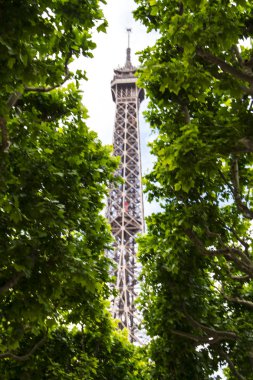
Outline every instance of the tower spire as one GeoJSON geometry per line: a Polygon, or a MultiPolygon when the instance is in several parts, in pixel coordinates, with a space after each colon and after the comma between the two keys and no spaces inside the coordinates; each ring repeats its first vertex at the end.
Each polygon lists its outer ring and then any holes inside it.
{"type": "Polygon", "coordinates": [[[128,33],[128,46],[126,52],[126,67],[132,67],[131,60],[131,55],[130,40],[130,34],[132,30],[131,28],[128,28],[126,29],[128,33]]]}

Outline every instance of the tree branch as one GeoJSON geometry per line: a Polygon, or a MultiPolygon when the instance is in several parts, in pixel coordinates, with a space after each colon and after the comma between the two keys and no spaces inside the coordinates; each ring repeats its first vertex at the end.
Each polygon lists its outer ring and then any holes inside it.
{"type": "Polygon", "coordinates": [[[240,243],[245,249],[245,253],[248,254],[249,245],[244,239],[240,238],[234,229],[230,227],[226,226],[225,227],[226,229],[234,235],[234,236],[240,243]]]}
{"type": "MultiPolygon", "coordinates": [[[[239,211],[242,213],[245,218],[249,219],[253,219],[253,211],[248,208],[243,202],[237,190],[233,188],[229,182],[227,180],[221,170],[218,171],[224,182],[228,187],[231,191],[234,197],[235,202],[238,210],[239,211]]],[[[231,166],[231,175],[232,173],[233,168],[231,166]]],[[[235,175],[236,175],[236,173],[232,174],[235,175]]]]}
{"type": "Polygon", "coordinates": [[[185,312],[185,316],[187,320],[192,326],[200,329],[206,333],[207,335],[208,333],[208,340],[209,342],[210,338],[213,345],[214,341],[216,342],[222,340],[235,340],[237,339],[237,335],[233,332],[229,331],[217,330],[210,327],[204,325],[192,318],[189,314],[185,312]]]}
{"type": "Polygon", "coordinates": [[[243,63],[243,61],[239,50],[237,45],[233,45],[231,49],[234,54],[235,57],[237,61],[240,65],[240,67],[243,63]]]}
{"type": "Polygon", "coordinates": [[[218,256],[223,255],[228,261],[232,262],[236,265],[239,270],[247,274],[251,278],[253,278],[253,264],[251,260],[241,249],[233,247],[228,247],[224,245],[223,248],[217,249],[207,249],[194,231],[188,228],[184,230],[185,233],[194,244],[201,254],[209,256],[218,256]]]}
{"type": "Polygon", "coordinates": [[[64,71],[65,75],[62,81],[59,83],[53,86],[47,87],[30,87],[26,86],[25,88],[25,92],[33,92],[46,93],[51,91],[62,86],[69,78],[70,80],[70,72],[68,66],[70,60],[72,56],[72,49],[68,54],[65,61],[64,67],[64,71]]]}
{"type": "MultiPolygon", "coordinates": [[[[244,137],[239,140],[238,141],[239,145],[236,146],[235,151],[235,152],[242,153],[252,153],[253,151],[253,143],[252,139],[251,139],[247,137],[244,137]]],[[[249,94],[252,95],[253,95],[253,91],[249,94]]]]}
{"type": "Polygon", "coordinates": [[[238,297],[230,297],[226,295],[224,295],[224,298],[229,301],[232,302],[240,304],[245,306],[253,310],[253,302],[243,299],[242,299],[238,297]]]}
{"type": "Polygon", "coordinates": [[[243,276],[235,276],[231,275],[231,279],[235,280],[236,281],[244,283],[244,282],[248,282],[250,280],[250,276],[247,275],[243,276]]]}
{"type": "Polygon", "coordinates": [[[32,354],[33,356],[33,354],[37,349],[43,345],[46,340],[46,337],[43,337],[40,341],[36,343],[32,349],[26,354],[21,356],[19,356],[15,354],[10,352],[5,352],[7,353],[0,354],[0,359],[9,358],[18,361],[25,361],[29,359],[32,354]]]}
{"type": "MultiPolygon", "coordinates": [[[[247,85],[239,84],[239,87],[244,94],[248,95],[253,96],[253,89],[250,87],[245,86],[247,85]]],[[[224,74],[227,75],[227,73],[223,72],[218,72],[218,71],[216,72],[212,71],[211,74],[213,77],[221,81],[225,78],[224,75],[224,74]]]]}
{"type": "MultiPolygon", "coordinates": [[[[0,295],[5,292],[12,288],[18,283],[21,278],[25,276],[25,272],[23,271],[19,271],[21,272],[18,272],[9,280],[3,285],[0,288],[0,295]]],[[[30,268],[28,269],[32,269],[35,263],[36,258],[35,254],[33,254],[28,257],[30,261],[30,268]]]]}
{"type": "Polygon", "coordinates": [[[182,109],[184,116],[185,120],[185,124],[189,124],[190,122],[190,115],[189,110],[186,104],[184,104],[183,106],[182,104],[182,109]]]}
{"type": "Polygon", "coordinates": [[[194,244],[196,247],[200,252],[200,253],[205,254],[205,255],[209,253],[205,247],[203,243],[198,237],[197,235],[192,229],[188,228],[186,229],[184,229],[184,231],[189,238],[194,244]]]}
{"type": "Polygon", "coordinates": [[[24,276],[24,272],[18,272],[14,277],[7,281],[4,285],[0,287],[0,295],[12,288],[17,284],[21,277],[22,278],[24,276]]]}
{"type": "Polygon", "coordinates": [[[216,330],[216,329],[207,326],[197,321],[189,315],[185,309],[183,304],[184,316],[190,326],[199,330],[200,330],[203,335],[195,334],[187,332],[176,330],[171,330],[171,333],[194,341],[197,345],[201,345],[206,344],[213,345],[225,340],[225,341],[230,340],[237,340],[238,338],[237,334],[231,331],[216,330]]]}
{"type": "Polygon", "coordinates": [[[224,248],[211,251],[212,255],[219,255],[223,254],[229,261],[234,263],[239,269],[241,271],[245,273],[251,278],[253,278],[253,264],[246,254],[243,253],[239,248],[225,247],[224,248]]]}
{"type": "Polygon", "coordinates": [[[0,123],[1,133],[2,141],[0,146],[0,150],[4,153],[7,153],[9,149],[10,144],[8,136],[8,132],[6,124],[6,119],[4,117],[0,117],[0,123]]]}
{"type": "Polygon", "coordinates": [[[209,226],[207,225],[205,225],[206,234],[207,236],[212,238],[216,238],[220,241],[221,241],[221,237],[219,233],[217,233],[210,231],[209,226]]]}
{"type": "Polygon", "coordinates": [[[204,344],[206,343],[206,338],[203,339],[203,337],[192,334],[177,330],[172,330],[171,332],[172,334],[180,336],[191,340],[197,343],[197,345],[204,344]]]}
{"type": "Polygon", "coordinates": [[[238,210],[242,212],[245,217],[249,219],[253,219],[253,211],[251,210],[243,203],[240,192],[239,180],[239,176],[238,159],[234,157],[231,164],[231,175],[233,186],[232,190],[236,205],[237,205],[238,210]]]}
{"type": "Polygon", "coordinates": [[[171,332],[172,334],[180,336],[193,341],[198,345],[209,344],[210,346],[219,343],[220,341],[227,340],[236,340],[236,338],[234,337],[230,337],[216,334],[212,336],[213,335],[203,335],[205,336],[196,335],[182,331],[178,330],[171,330],[171,332]]]}
{"type": "Polygon", "coordinates": [[[246,378],[238,372],[238,371],[226,352],[222,350],[219,350],[220,353],[223,358],[225,359],[229,366],[233,374],[240,380],[246,380],[246,378]]]}
{"type": "Polygon", "coordinates": [[[16,93],[11,94],[7,102],[8,109],[9,108],[11,108],[15,106],[17,102],[20,98],[23,95],[19,92],[14,92],[16,93]]]}
{"type": "Polygon", "coordinates": [[[234,188],[234,192],[240,194],[240,189],[239,172],[238,159],[237,157],[233,157],[231,167],[231,173],[232,181],[234,188]]]}
{"type": "Polygon", "coordinates": [[[223,60],[218,57],[215,56],[208,51],[198,47],[196,52],[198,56],[202,58],[206,61],[210,63],[214,64],[218,66],[225,72],[230,74],[240,80],[245,81],[253,85],[253,75],[236,68],[230,64],[229,64],[223,60]]]}
{"type": "Polygon", "coordinates": [[[180,0],[179,5],[179,15],[182,16],[184,12],[184,6],[182,2],[180,0]]]}
{"type": "Polygon", "coordinates": [[[63,80],[59,83],[53,86],[49,87],[25,87],[25,92],[33,92],[46,93],[51,91],[62,86],[70,77],[70,75],[66,75],[63,80]]]}

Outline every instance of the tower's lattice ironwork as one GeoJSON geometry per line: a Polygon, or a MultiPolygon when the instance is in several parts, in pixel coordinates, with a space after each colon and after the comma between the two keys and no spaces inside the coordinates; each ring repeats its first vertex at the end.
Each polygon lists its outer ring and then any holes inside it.
{"type": "Polygon", "coordinates": [[[138,271],[136,263],[136,243],[135,241],[137,234],[143,232],[144,227],[143,216],[143,201],[141,179],[141,163],[140,144],[139,123],[138,116],[140,103],[144,98],[144,91],[137,87],[135,74],[136,68],[131,63],[129,42],[128,41],[127,56],[125,66],[114,70],[114,77],[111,83],[111,88],[113,100],[116,105],[116,111],[113,138],[114,156],[120,156],[121,162],[117,174],[123,177],[124,183],[115,188],[111,189],[108,201],[107,214],[112,230],[113,235],[115,239],[113,255],[113,259],[116,265],[115,273],[117,294],[112,302],[112,311],[113,317],[119,320],[119,327],[122,328],[126,327],[129,332],[129,337],[131,341],[139,341],[138,334],[138,326],[139,322],[136,310],[135,301],[138,290],[138,282],[137,284],[138,271]]]}

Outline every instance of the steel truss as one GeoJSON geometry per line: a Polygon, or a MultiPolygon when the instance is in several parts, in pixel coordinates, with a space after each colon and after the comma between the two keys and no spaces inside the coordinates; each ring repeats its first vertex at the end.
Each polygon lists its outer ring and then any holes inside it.
{"type": "Polygon", "coordinates": [[[111,83],[112,96],[116,106],[116,111],[113,138],[114,155],[120,157],[121,161],[119,168],[116,174],[122,176],[125,182],[115,188],[111,189],[108,200],[107,213],[107,217],[110,223],[113,235],[115,239],[114,250],[111,254],[115,263],[116,290],[117,294],[112,302],[112,311],[113,317],[119,320],[119,328],[128,328],[130,341],[135,342],[139,342],[138,327],[140,322],[138,318],[138,313],[136,309],[135,302],[138,291],[138,269],[136,261],[136,238],[137,234],[142,233],[144,228],[143,215],[143,201],[141,179],[141,161],[140,146],[139,123],[138,117],[140,104],[144,97],[144,90],[137,88],[135,73],[136,69],[132,66],[130,58],[130,49],[128,46],[126,65],[122,68],[114,70],[114,77],[111,83]]]}

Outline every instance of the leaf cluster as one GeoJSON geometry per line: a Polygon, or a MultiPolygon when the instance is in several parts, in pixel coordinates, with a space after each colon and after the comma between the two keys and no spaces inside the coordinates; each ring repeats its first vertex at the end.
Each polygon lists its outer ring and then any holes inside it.
{"type": "Polygon", "coordinates": [[[161,34],[155,45],[141,52],[142,65],[139,71],[139,85],[144,87],[151,101],[145,116],[158,136],[151,146],[151,151],[157,158],[154,168],[145,181],[149,198],[159,200],[163,211],[147,219],[148,234],[140,240],[140,257],[143,267],[143,290],[141,299],[147,331],[153,338],[151,344],[151,357],[156,364],[152,375],[154,379],[210,379],[219,366],[227,366],[226,379],[252,379],[252,373],[252,300],[252,277],[253,273],[252,240],[252,163],[253,144],[252,119],[253,52],[251,43],[252,33],[252,5],[250,1],[196,1],[136,0],[138,7],[134,15],[144,23],[149,31],[156,30],[161,34]]]}
{"type": "Polygon", "coordinates": [[[101,214],[109,183],[114,182],[117,160],[111,156],[111,148],[102,146],[95,133],[86,127],[87,110],[82,104],[79,82],[86,74],[81,71],[71,72],[69,66],[73,60],[81,55],[89,57],[95,45],[91,39],[91,31],[94,27],[101,31],[105,29],[106,23],[100,6],[103,1],[94,0],[68,1],[63,0],[21,1],[0,1],[1,94],[0,99],[0,258],[0,372],[4,379],[91,379],[141,379],[143,366],[138,360],[138,352],[115,327],[107,310],[108,306],[105,301],[109,296],[109,260],[105,255],[105,250],[110,246],[112,239],[108,224],[101,214]]]}

